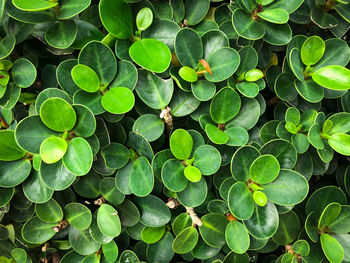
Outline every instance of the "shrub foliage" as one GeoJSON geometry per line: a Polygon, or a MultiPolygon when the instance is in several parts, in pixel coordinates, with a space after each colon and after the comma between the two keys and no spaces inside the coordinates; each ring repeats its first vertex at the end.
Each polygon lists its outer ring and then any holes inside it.
{"type": "Polygon", "coordinates": [[[280,262],[331,263],[350,262],[350,90],[350,71],[347,67],[350,57],[347,32],[350,26],[350,0],[15,0],[0,0],[1,27],[0,56],[0,262],[125,263],[212,262],[219,263],[280,262]]]}

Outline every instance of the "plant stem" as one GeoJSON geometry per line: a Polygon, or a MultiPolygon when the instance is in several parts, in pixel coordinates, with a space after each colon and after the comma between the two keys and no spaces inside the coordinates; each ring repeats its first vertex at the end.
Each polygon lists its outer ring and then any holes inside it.
{"type": "MultiPolygon", "coordinates": [[[[202,226],[203,224],[201,220],[197,215],[192,207],[188,207],[184,206],[186,210],[186,212],[191,218],[193,226],[202,226]]],[[[175,198],[169,198],[168,203],[167,201],[166,206],[170,208],[171,209],[176,209],[179,205],[180,207],[180,202],[175,198]]]]}
{"type": "Polygon", "coordinates": [[[101,42],[107,45],[107,46],[112,47],[116,39],[116,37],[115,37],[109,33],[102,39],[102,41],[101,42]]]}
{"type": "Polygon", "coordinates": [[[166,130],[168,134],[170,134],[173,128],[173,121],[172,117],[170,113],[171,110],[169,106],[167,106],[167,107],[163,109],[160,115],[160,118],[165,120],[164,121],[164,122],[166,126],[166,130]]]}

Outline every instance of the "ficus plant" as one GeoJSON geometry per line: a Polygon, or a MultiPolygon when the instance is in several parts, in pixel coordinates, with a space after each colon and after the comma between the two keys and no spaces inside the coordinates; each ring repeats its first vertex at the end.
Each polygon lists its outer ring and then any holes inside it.
{"type": "Polygon", "coordinates": [[[0,262],[23,263],[35,262],[72,263],[168,263],[173,262],[234,263],[324,263],[350,263],[350,50],[349,46],[350,0],[50,0],[0,0],[0,262]]]}

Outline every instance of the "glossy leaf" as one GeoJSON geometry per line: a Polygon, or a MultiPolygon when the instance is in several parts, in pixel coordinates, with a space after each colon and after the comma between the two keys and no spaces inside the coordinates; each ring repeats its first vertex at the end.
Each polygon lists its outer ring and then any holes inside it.
{"type": "Polygon", "coordinates": [[[156,73],[160,73],[165,71],[169,67],[171,59],[171,53],[168,47],[162,42],[158,40],[154,39],[143,39],[138,41],[137,41],[130,47],[129,52],[130,56],[137,64],[146,69],[156,73]]]}

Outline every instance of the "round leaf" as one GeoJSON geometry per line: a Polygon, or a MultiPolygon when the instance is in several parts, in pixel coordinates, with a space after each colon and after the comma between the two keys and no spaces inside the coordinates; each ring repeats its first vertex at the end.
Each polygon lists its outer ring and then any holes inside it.
{"type": "Polygon", "coordinates": [[[87,66],[82,64],[79,64],[73,67],[71,74],[73,80],[77,86],[84,90],[88,92],[95,92],[99,90],[100,88],[100,82],[98,76],[91,68],[87,66]]]}
{"type": "Polygon", "coordinates": [[[60,98],[50,98],[43,103],[40,108],[40,116],[43,123],[49,128],[55,131],[61,131],[59,132],[67,131],[71,130],[74,126],[76,122],[76,114],[74,110],[71,105],[70,105],[64,100],[60,98]]]}
{"type": "Polygon", "coordinates": [[[129,111],[133,108],[135,102],[135,98],[131,90],[127,88],[123,87],[117,87],[111,89],[104,94],[102,98],[101,103],[104,109],[105,109],[109,112],[116,114],[121,114],[125,113],[129,111]]]}
{"type": "Polygon", "coordinates": [[[266,184],[272,182],[278,175],[280,171],[280,166],[278,161],[274,156],[270,155],[261,155],[251,164],[250,169],[250,176],[254,182],[258,183],[259,184],[266,184]]]}
{"type": "Polygon", "coordinates": [[[109,33],[110,33],[114,36],[120,39],[127,39],[131,37],[133,33],[133,28],[132,13],[130,8],[127,3],[122,0],[103,0],[99,2],[99,12],[102,23],[109,33]]]}
{"type": "Polygon", "coordinates": [[[93,156],[91,148],[88,142],[84,139],[80,137],[76,137],[71,140],[68,144],[67,151],[63,158],[63,163],[67,170],[73,174],[80,176],[87,174],[90,170],[93,160],[93,156]]]}
{"type": "Polygon", "coordinates": [[[140,66],[150,71],[157,73],[161,73],[165,71],[169,67],[171,60],[171,53],[168,47],[162,42],[158,40],[154,39],[143,39],[138,41],[137,41],[130,47],[129,52],[131,58],[140,66]]]}
{"type": "Polygon", "coordinates": [[[57,137],[49,137],[43,141],[40,147],[40,155],[42,159],[45,163],[50,164],[55,163],[62,159],[65,154],[67,150],[67,142],[61,138],[57,137]]]}
{"type": "Polygon", "coordinates": [[[225,237],[227,245],[229,246],[232,251],[238,254],[242,254],[247,251],[250,245],[249,233],[243,224],[239,222],[235,221],[231,221],[227,226],[225,232],[225,237]]]}

